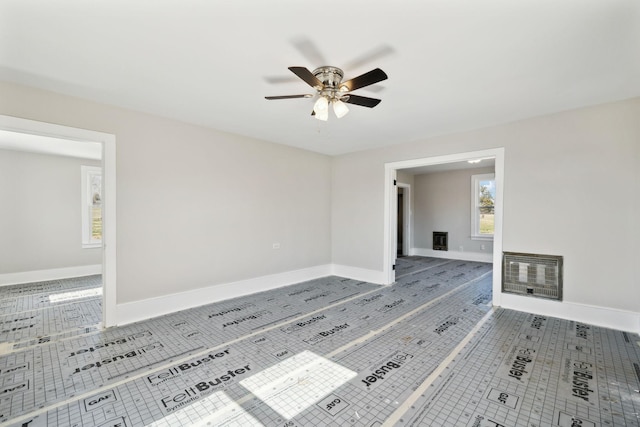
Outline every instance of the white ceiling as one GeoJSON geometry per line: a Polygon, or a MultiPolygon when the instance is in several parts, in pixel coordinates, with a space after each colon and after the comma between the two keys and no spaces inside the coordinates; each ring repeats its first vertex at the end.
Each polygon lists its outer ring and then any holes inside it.
{"type": "Polygon", "coordinates": [[[173,118],[226,131],[333,155],[416,140],[640,95],[640,0],[403,0],[392,1],[224,0],[0,0],[0,79],[173,118]],[[321,122],[310,116],[313,99],[266,101],[263,96],[310,93],[310,88],[286,69],[290,66],[304,66],[311,70],[323,64],[344,68],[345,80],[380,66],[390,79],[354,93],[384,100],[375,109],[353,106],[347,117],[321,122]]]}

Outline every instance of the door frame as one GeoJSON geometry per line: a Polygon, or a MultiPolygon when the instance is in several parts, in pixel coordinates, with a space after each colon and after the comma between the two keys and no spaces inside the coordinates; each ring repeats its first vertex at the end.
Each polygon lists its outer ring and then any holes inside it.
{"type": "MultiPolygon", "coordinates": [[[[411,216],[411,188],[410,184],[397,182],[397,188],[403,188],[403,230],[402,253],[403,256],[411,255],[412,239],[411,216]]],[[[397,247],[395,252],[397,255],[397,247]]],[[[396,194],[396,201],[397,199],[397,192],[396,194]]],[[[397,217],[396,222],[397,224],[397,217]]]]}
{"type": "Polygon", "coordinates": [[[31,120],[10,116],[0,115],[0,129],[13,132],[44,136],[80,142],[102,143],[103,219],[102,264],[103,298],[103,304],[102,323],[103,327],[115,326],[117,322],[116,315],[116,210],[116,135],[101,132],[31,120]]]}
{"type": "Polygon", "coordinates": [[[501,266],[503,242],[503,200],[504,178],[504,147],[416,159],[385,163],[384,218],[383,275],[385,285],[395,283],[395,272],[393,268],[395,261],[396,234],[397,222],[397,189],[395,184],[398,170],[424,166],[460,162],[482,158],[495,157],[495,180],[496,184],[495,205],[495,223],[493,247],[493,305],[501,306],[501,292],[502,270],[501,266]]]}

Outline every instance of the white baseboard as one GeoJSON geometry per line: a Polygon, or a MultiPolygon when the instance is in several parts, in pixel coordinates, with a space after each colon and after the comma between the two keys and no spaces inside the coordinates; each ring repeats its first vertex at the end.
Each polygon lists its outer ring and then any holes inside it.
{"type": "Polygon", "coordinates": [[[640,313],[633,312],[609,308],[568,302],[561,302],[502,293],[501,296],[501,308],[510,309],[535,314],[549,316],[581,322],[597,326],[636,333],[640,335],[640,313]]]}
{"type": "Polygon", "coordinates": [[[102,273],[102,264],[97,264],[95,265],[91,265],[51,269],[12,273],[0,274],[0,286],[37,282],[93,275],[102,273]]]}
{"type": "Polygon", "coordinates": [[[382,271],[372,270],[349,266],[334,264],[332,264],[332,274],[338,276],[349,278],[355,280],[363,281],[376,284],[386,284],[384,278],[384,274],[382,271]]]}
{"type": "Polygon", "coordinates": [[[228,283],[211,286],[190,291],[184,292],[122,304],[116,305],[116,324],[120,326],[131,323],[199,306],[285,286],[331,275],[332,269],[330,264],[318,266],[228,283]]]}
{"type": "Polygon", "coordinates": [[[482,262],[486,262],[491,263],[493,260],[493,253],[450,251],[443,251],[421,248],[411,248],[410,255],[424,256],[429,257],[442,258],[460,260],[482,262]]]}

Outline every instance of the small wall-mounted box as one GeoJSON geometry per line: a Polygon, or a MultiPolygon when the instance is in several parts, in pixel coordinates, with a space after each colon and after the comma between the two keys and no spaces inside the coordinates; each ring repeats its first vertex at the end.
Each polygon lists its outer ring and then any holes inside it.
{"type": "Polygon", "coordinates": [[[444,232],[434,231],[433,234],[433,250],[437,250],[448,251],[448,232],[444,232]]]}

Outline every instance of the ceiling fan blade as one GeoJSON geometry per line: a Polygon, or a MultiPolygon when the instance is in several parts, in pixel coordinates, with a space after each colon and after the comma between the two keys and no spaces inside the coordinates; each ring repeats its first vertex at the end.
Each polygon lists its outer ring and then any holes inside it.
{"type": "Polygon", "coordinates": [[[340,84],[340,88],[346,87],[348,91],[352,91],[360,88],[374,84],[387,79],[389,77],[381,69],[377,68],[340,84]]]}
{"type": "Polygon", "coordinates": [[[270,84],[278,84],[289,83],[298,82],[298,78],[287,74],[288,75],[274,76],[276,75],[271,76],[267,76],[263,77],[266,82],[270,84]]]}
{"type": "Polygon", "coordinates": [[[318,89],[322,89],[323,83],[310,72],[307,68],[303,67],[292,66],[287,68],[290,70],[300,78],[312,87],[318,89]]]}
{"type": "Polygon", "coordinates": [[[270,100],[288,99],[301,98],[310,98],[314,96],[315,95],[309,94],[305,94],[301,95],[294,95],[274,96],[265,96],[265,99],[270,100]]]}
{"type": "MultiPolygon", "coordinates": [[[[387,45],[381,45],[344,64],[344,69],[354,69],[380,59],[385,56],[393,54],[394,50],[391,46],[387,45]]],[[[321,62],[326,64],[326,61],[321,62]]]]}
{"type": "Polygon", "coordinates": [[[372,108],[379,104],[382,100],[374,98],[360,96],[356,95],[351,95],[351,94],[346,97],[342,100],[344,102],[356,105],[372,108]]]}
{"type": "Polygon", "coordinates": [[[323,64],[327,63],[326,59],[325,59],[320,50],[313,41],[307,38],[300,37],[291,41],[293,45],[305,58],[309,63],[316,64],[323,64]]]}

